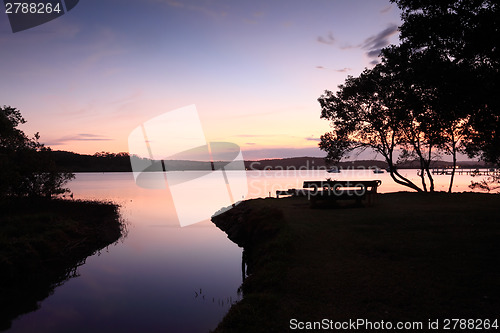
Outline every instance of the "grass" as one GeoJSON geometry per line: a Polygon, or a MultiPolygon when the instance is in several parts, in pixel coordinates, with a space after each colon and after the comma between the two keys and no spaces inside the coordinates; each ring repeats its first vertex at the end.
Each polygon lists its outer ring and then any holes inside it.
{"type": "Polygon", "coordinates": [[[15,199],[11,198],[0,202],[0,295],[0,330],[9,328],[12,319],[23,313],[35,310],[38,306],[38,302],[48,296],[55,287],[76,274],[76,268],[89,256],[119,239],[125,232],[124,225],[119,217],[118,206],[112,203],[89,201],[49,200],[21,198],[15,199]]]}
{"type": "Polygon", "coordinates": [[[253,261],[265,261],[263,265],[255,265],[252,276],[243,284],[244,299],[233,307],[215,332],[249,332],[288,331],[290,319],[295,318],[301,321],[319,321],[326,318],[338,321],[361,318],[377,321],[383,320],[398,321],[408,320],[425,322],[429,319],[460,318],[497,318],[500,305],[500,268],[497,263],[500,255],[500,196],[472,193],[444,194],[393,193],[379,195],[378,200],[372,207],[346,207],[310,209],[306,198],[295,198],[250,200],[233,209],[232,216],[222,214],[216,224],[244,224],[253,213],[260,217],[260,225],[276,225],[276,216],[281,216],[277,233],[253,249],[253,261]],[[275,210],[267,219],[265,211],[275,210]],[[248,280],[252,288],[245,288],[248,280]]]}

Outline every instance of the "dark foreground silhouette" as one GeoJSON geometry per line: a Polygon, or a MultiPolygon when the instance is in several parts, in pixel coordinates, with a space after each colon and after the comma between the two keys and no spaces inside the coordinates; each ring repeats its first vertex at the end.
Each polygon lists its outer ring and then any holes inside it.
{"type": "Polygon", "coordinates": [[[77,268],[85,262],[86,258],[120,239],[125,233],[124,225],[120,219],[117,206],[111,203],[79,201],[30,199],[24,198],[4,201],[0,204],[0,331],[10,328],[13,319],[22,314],[36,310],[40,306],[40,302],[51,294],[55,288],[71,278],[78,276],[77,268]]]}
{"type": "Polygon", "coordinates": [[[374,206],[337,205],[330,209],[326,207],[311,209],[307,198],[257,199],[246,201],[226,212],[212,218],[213,222],[226,233],[231,240],[244,248],[245,261],[248,266],[248,274],[242,286],[243,300],[232,307],[215,332],[282,332],[294,327],[297,322],[318,322],[324,319],[340,322],[362,319],[395,323],[399,321],[421,322],[426,329],[430,319],[442,329],[446,319],[458,318],[463,319],[497,320],[500,306],[500,270],[497,263],[500,252],[500,219],[500,194],[461,193],[451,194],[441,193],[427,194],[400,192],[379,195],[374,206]]]}

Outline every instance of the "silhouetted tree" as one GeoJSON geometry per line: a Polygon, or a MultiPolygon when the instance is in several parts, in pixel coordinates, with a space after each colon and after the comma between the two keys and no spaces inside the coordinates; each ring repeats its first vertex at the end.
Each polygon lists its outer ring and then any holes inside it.
{"type": "Polygon", "coordinates": [[[462,1],[458,0],[392,0],[402,9],[401,44],[383,49],[382,62],[371,70],[366,70],[357,78],[349,77],[336,95],[327,91],[319,100],[322,107],[322,118],[332,120],[333,131],[322,136],[320,148],[328,152],[328,159],[338,159],[353,149],[371,147],[387,159],[393,180],[416,190],[433,191],[434,186],[430,165],[436,153],[452,155],[453,169],[448,192],[452,190],[458,152],[468,152],[470,156],[479,155],[487,161],[500,162],[500,118],[498,110],[498,101],[500,94],[498,87],[499,60],[497,42],[499,35],[499,20],[498,5],[495,1],[481,0],[462,1]],[[393,172],[395,147],[402,148],[398,160],[417,159],[420,163],[421,188],[393,172]]]}
{"type": "Polygon", "coordinates": [[[428,112],[422,92],[419,88],[408,79],[412,77],[406,70],[406,64],[397,61],[384,58],[381,64],[376,65],[373,69],[367,69],[358,77],[348,77],[344,85],[340,85],[336,95],[327,90],[319,99],[322,109],[321,118],[332,121],[332,132],[321,136],[320,148],[327,152],[327,161],[338,161],[347,154],[357,149],[371,148],[384,157],[388,164],[391,177],[397,183],[411,188],[418,191],[434,191],[433,177],[429,169],[431,161],[434,157],[434,151],[440,148],[439,137],[435,132],[439,129],[430,125],[434,123],[433,114],[428,112]],[[396,167],[397,163],[409,159],[417,159],[420,164],[421,187],[401,174],[396,167]]]}
{"type": "Polygon", "coordinates": [[[454,83],[453,79],[448,78],[436,84],[442,89],[448,86],[448,94],[454,99],[467,106],[474,126],[475,131],[470,135],[467,143],[468,151],[473,155],[479,155],[485,160],[498,163],[500,156],[500,139],[499,98],[500,90],[499,86],[500,52],[497,42],[500,38],[500,13],[498,1],[490,0],[471,0],[467,1],[455,0],[434,1],[430,0],[413,1],[409,0],[392,0],[401,8],[403,23],[401,27],[401,40],[406,47],[411,47],[414,52],[425,52],[430,51],[439,56],[450,60],[457,70],[461,70],[464,79],[457,81],[468,89],[457,89],[459,85],[454,83]]]}
{"type": "Polygon", "coordinates": [[[435,58],[446,60],[449,65],[435,68],[429,78],[438,78],[430,84],[440,92],[440,104],[446,106],[442,112],[454,112],[459,114],[460,124],[464,130],[461,145],[471,157],[478,156],[487,162],[500,163],[500,119],[499,115],[500,77],[500,52],[497,42],[500,38],[500,14],[498,0],[445,0],[441,1],[425,0],[390,0],[398,4],[402,12],[403,23],[400,28],[402,45],[411,49],[413,53],[423,53],[432,54],[435,58]],[[463,119],[467,119],[468,125],[464,126],[463,119]],[[455,106],[449,109],[450,104],[455,106]]]}
{"type": "Polygon", "coordinates": [[[9,106],[4,106],[0,111],[0,196],[27,196],[50,197],[54,195],[63,193],[69,191],[62,187],[75,176],[71,173],[63,172],[58,171],[54,162],[51,157],[51,150],[39,142],[39,133],[35,134],[34,138],[28,138],[17,126],[26,122],[21,115],[20,111],[9,106]]]}
{"type": "MultiPolygon", "coordinates": [[[[465,96],[469,93],[469,70],[455,64],[449,58],[440,56],[431,50],[415,52],[403,45],[387,47],[383,52],[383,62],[391,65],[388,66],[400,83],[393,94],[399,95],[399,107],[403,113],[411,110],[417,117],[417,123],[401,122],[403,127],[411,129],[417,124],[423,134],[428,145],[432,146],[439,155],[444,154],[451,155],[453,166],[448,190],[450,193],[453,185],[458,152],[465,152],[467,142],[473,132],[470,110],[470,103],[465,103],[463,99],[456,98],[456,93],[465,96]]],[[[429,166],[434,156],[428,154],[427,158],[418,157],[425,165],[425,171],[428,175],[432,191],[433,184],[429,166]]],[[[418,142],[412,140],[413,135],[409,135],[408,139],[415,153],[419,153],[418,142]]]]}
{"type": "Polygon", "coordinates": [[[424,50],[431,49],[435,52],[447,57],[455,63],[461,63],[475,69],[479,68],[498,69],[500,61],[500,51],[497,46],[500,35],[499,5],[497,0],[442,0],[438,1],[432,0],[392,0],[402,11],[402,16],[403,23],[400,28],[400,38],[403,43],[415,50],[424,50]]]}

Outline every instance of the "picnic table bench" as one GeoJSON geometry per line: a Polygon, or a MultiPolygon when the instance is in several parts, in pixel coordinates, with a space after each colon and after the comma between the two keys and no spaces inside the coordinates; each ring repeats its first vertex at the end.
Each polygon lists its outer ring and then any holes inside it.
{"type": "Polygon", "coordinates": [[[359,204],[361,204],[363,200],[366,200],[368,205],[372,204],[373,199],[376,195],[378,186],[380,186],[382,182],[379,180],[355,180],[351,181],[347,180],[327,180],[325,181],[304,181],[303,185],[303,189],[296,189],[280,190],[276,191],[277,198],[281,195],[302,196],[306,196],[310,201],[312,207],[316,206],[318,201],[354,200],[359,204]]]}
{"type": "Polygon", "coordinates": [[[382,184],[381,180],[328,180],[324,181],[304,181],[303,188],[307,189],[307,188],[311,189],[308,195],[312,208],[316,205],[317,201],[324,200],[324,201],[351,200],[355,200],[357,204],[362,204],[362,200],[366,200],[369,206],[371,204],[377,192],[377,188],[382,184]]]}
{"type": "Polygon", "coordinates": [[[303,189],[298,189],[292,188],[294,189],[282,190],[277,190],[276,193],[277,198],[279,198],[281,196],[307,196],[312,191],[303,189]]]}

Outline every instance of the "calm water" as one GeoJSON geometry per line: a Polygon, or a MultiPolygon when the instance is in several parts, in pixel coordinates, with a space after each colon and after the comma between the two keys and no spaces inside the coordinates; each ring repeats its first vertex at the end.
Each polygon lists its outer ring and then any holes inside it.
{"type": "MultiPolygon", "coordinates": [[[[131,173],[94,173],[90,174],[77,174],[76,179],[68,184],[77,199],[99,199],[112,200],[120,204],[122,216],[128,222],[128,235],[118,243],[87,259],[85,264],[78,269],[79,277],[71,279],[55,290],[54,294],[43,301],[39,310],[22,316],[13,322],[10,332],[204,332],[215,327],[229,309],[230,304],[239,300],[237,290],[242,281],[241,270],[241,249],[227,239],[225,234],[208,221],[180,228],[169,190],[142,189],[136,185],[131,173]]],[[[323,171],[304,171],[247,171],[249,198],[273,196],[277,189],[300,188],[303,180],[344,179],[382,179],[381,192],[406,190],[392,181],[387,173],[375,174],[370,171],[345,171],[340,174],[329,174],[323,171]]],[[[472,178],[468,176],[456,176],[454,191],[467,191],[472,178]]],[[[436,176],[436,189],[447,191],[449,176],[436,176]]],[[[402,170],[402,174],[418,182],[415,170],[402,170]]],[[[193,202],[193,210],[198,204],[193,202]]]]}
{"type": "Polygon", "coordinates": [[[238,300],[237,290],[242,281],[241,270],[241,250],[209,221],[182,228],[179,225],[168,191],[141,189],[135,185],[132,175],[128,173],[78,174],[69,185],[76,199],[110,199],[122,205],[121,213],[128,224],[128,236],[101,253],[88,258],[85,264],[78,269],[80,277],[71,279],[55,290],[54,294],[43,301],[39,310],[23,316],[14,321],[10,332],[207,332],[215,327],[230,307],[230,303],[238,300]]]}

